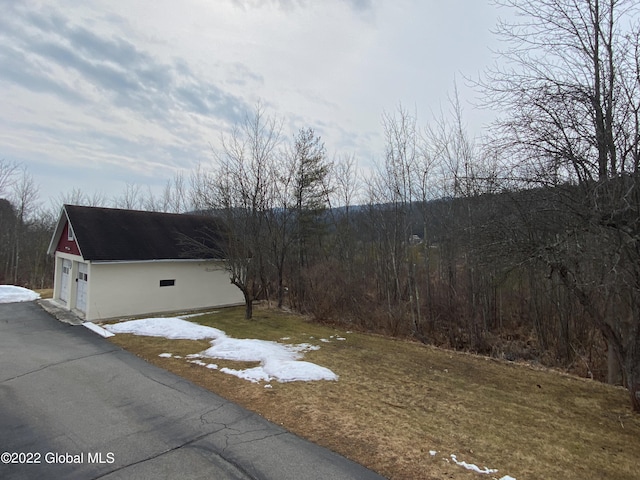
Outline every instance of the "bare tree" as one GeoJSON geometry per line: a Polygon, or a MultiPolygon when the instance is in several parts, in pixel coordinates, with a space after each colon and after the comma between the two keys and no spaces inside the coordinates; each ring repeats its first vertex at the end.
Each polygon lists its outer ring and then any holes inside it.
{"type": "Polygon", "coordinates": [[[286,287],[284,283],[288,263],[295,240],[295,222],[296,204],[293,189],[296,167],[295,157],[283,151],[274,158],[270,177],[272,182],[273,208],[267,211],[266,222],[269,245],[269,261],[275,270],[277,303],[278,308],[283,308],[286,287]]]}
{"type": "Polygon", "coordinates": [[[350,207],[354,206],[359,199],[362,188],[362,183],[359,175],[359,171],[355,155],[352,154],[348,155],[341,155],[334,159],[331,174],[331,180],[333,187],[331,190],[332,194],[329,199],[333,207],[343,207],[348,211],[350,207]]]}
{"type": "Polygon", "coordinates": [[[162,191],[159,195],[155,195],[149,187],[147,195],[142,202],[145,210],[172,213],[183,213],[189,210],[190,206],[189,201],[189,196],[184,174],[181,170],[175,174],[173,178],[167,181],[162,191]]]}
{"type": "Polygon", "coordinates": [[[242,291],[245,301],[245,318],[252,318],[253,302],[267,286],[267,262],[266,217],[273,205],[271,169],[280,141],[281,123],[278,119],[267,115],[262,105],[258,104],[253,112],[247,115],[241,123],[235,126],[231,133],[221,137],[221,150],[216,153],[216,164],[212,172],[206,173],[201,168],[192,180],[195,204],[201,209],[220,215],[226,223],[227,235],[224,251],[232,283],[242,291]]]}
{"type": "Polygon", "coordinates": [[[23,167],[16,182],[12,185],[13,195],[13,201],[16,210],[14,230],[13,253],[12,267],[14,284],[18,284],[18,276],[21,263],[22,245],[26,236],[25,226],[27,222],[35,212],[38,206],[39,194],[39,188],[31,174],[23,167]]]}
{"type": "Polygon", "coordinates": [[[129,209],[134,210],[143,208],[144,204],[144,200],[142,190],[140,185],[128,182],[127,182],[124,187],[120,196],[113,199],[113,205],[117,208],[129,209]]]}
{"type": "Polygon", "coordinates": [[[495,125],[500,148],[516,160],[515,171],[534,185],[555,186],[550,192],[549,214],[538,217],[537,248],[532,248],[532,259],[545,263],[561,284],[576,297],[603,335],[623,371],[626,385],[630,390],[633,409],[640,412],[640,216],[640,178],[638,169],[640,92],[639,69],[640,33],[637,2],[629,0],[536,0],[496,0],[497,5],[509,7],[517,16],[518,21],[499,24],[498,32],[506,47],[500,54],[506,67],[490,71],[484,85],[490,103],[508,113],[495,125]]]}
{"type": "Polygon", "coordinates": [[[15,180],[15,177],[17,173],[18,165],[0,158],[0,198],[2,198],[6,195],[7,191],[11,186],[15,180]]]}
{"type": "MultiPolygon", "coordinates": [[[[330,214],[335,231],[337,248],[336,253],[339,261],[348,265],[356,253],[355,234],[351,211],[362,190],[362,184],[359,175],[355,155],[346,155],[334,159],[330,182],[333,187],[325,190],[333,192],[328,198],[330,214]]],[[[350,277],[353,273],[352,268],[346,267],[346,274],[350,277]]]]}
{"type": "Polygon", "coordinates": [[[423,335],[421,329],[421,315],[419,305],[419,290],[416,283],[415,268],[415,259],[409,246],[409,241],[414,233],[413,214],[418,199],[420,170],[419,164],[420,150],[416,115],[410,113],[400,106],[395,115],[383,113],[383,125],[386,142],[386,149],[384,161],[369,184],[369,204],[370,217],[379,248],[375,260],[379,281],[379,295],[385,298],[390,323],[393,330],[397,330],[406,317],[404,303],[408,302],[408,313],[411,318],[411,331],[421,339],[423,335]]]}
{"type": "Polygon", "coordinates": [[[13,246],[15,239],[15,227],[17,224],[15,212],[14,208],[10,200],[5,197],[9,196],[11,187],[15,181],[17,170],[17,166],[13,163],[0,158],[0,223],[2,227],[0,230],[0,262],[2,262],[0,273],[0,282],[2,277],[13,278],[12,265],[15,258],[13,246]]]}
{"type": "Polygon", "coordinates": [[[66,204],[100,207],[107,205],[107,197],[101,192],[95,192],[91,195],[79,188],[75,187],[72,190],[64,193],[60,193],[54,203],[58,206],[66,204]]]}

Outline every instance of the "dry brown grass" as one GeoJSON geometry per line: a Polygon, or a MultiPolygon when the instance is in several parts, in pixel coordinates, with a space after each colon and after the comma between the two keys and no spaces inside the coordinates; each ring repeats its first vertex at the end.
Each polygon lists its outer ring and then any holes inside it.
{"type": "Polygon", "coordinates": [[[40,294],[40,298],[45,299],[49,299],[53,297],[53,289],[38,289],[34,291],[40,294]]]}
{"type": "MultiPolygon", "coordinates": [[[[639,479],[638,458],[640,451],[640,417],[631,413],[626,391],[621,389],[551,371],[438,349],[411,342],[370,335],[340,331],[308,322],[298,316],[257,308],[254,322],[242,320],[242,309],[224,309],[216,313],[190,319],[219,328],[238,338],[258,338],[293,343],[310,342],[321,346],[320,350],[307,353],[305,359],[329,368],[341,377],[338,382],[272,383],[272,389],[177,359],[157,357],[162,352],[184,355],[200,352],[210,345],[205,341],[174,341],[156,338],[117,334],[112,341],[148,360],[248,408],[299,435],[342,454],[392,479],[499,478],[507,474],[518,479],[639,479]],[[500,470],[494,475],[480,476],[452,463],[449,454],[456,454],[458,460],[500,470]],[[319,340],[337,334],[348,340],[325,343],[319,340]],[[434,457],[429,454],[430,449],[439,452],[434,457]]],[[[221,366],[243,368],[238,363],[211,360],[221,366]]]]}

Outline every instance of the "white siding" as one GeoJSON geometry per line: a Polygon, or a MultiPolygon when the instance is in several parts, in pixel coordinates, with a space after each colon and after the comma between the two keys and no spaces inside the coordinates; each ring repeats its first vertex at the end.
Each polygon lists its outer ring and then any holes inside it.
{"type": "Polygon", "coordinates": [[[78,263],[78,271],[75,282],[76,282],[76,308],[81,312],[86,312],[87,301],[88,291],[88,264],[84,263],[78,263]]]}
{"type": "Polygon", "coordinates": [[[70,280],[72,264],[72,261],[68,259],[62,259],[62,264],[60,280],[60,289],[59,296],[60,300],[68,304],[70,287],[70,280]]]}
{"type": "Polygon", "coordinates": [[[77,289],[75,280],[77,275],[78,263],[83,261],[82,257],[62,252],[55,252],[55,267],[54,288],[53,299],[62,302],[69,309],[75,306],[77,289]],[[71,269],[69,273],[63,277],[63,265],[66,261],[71,263],[71,269]],[[62,281],[66,280],[66,284],[63,288],[62,281]],[[63,291],[64,287],[66,290],[66,299],[63,291]]]}
{"type": "Polygon", "coordinates": [[[153,313],[240,304],[244,302],[240,290],[230,283],[229,275],[220,262],[210,261],[161,261],[155,262],[111,263],[91,263],[89,271],[89,291],[86,315],[88,321],[123,316],[139,315],[153,313]],[[160,280],[175,280],[175,285],[160,287],[160,280]]]}

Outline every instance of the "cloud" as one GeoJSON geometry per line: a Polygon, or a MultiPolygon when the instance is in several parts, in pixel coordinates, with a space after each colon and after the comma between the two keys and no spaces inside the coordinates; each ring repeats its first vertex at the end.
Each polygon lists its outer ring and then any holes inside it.
{"type": "Polygon", "coordinates": [[[265,81],[263,76],[256,73],[251,70],[245,65],[239,62],[235,62],[227,66],[228,72],[228,81],[232,84],[237,85],[242,87],[246,86],[251,82],[259,85],[263,85],[265,81]]]}
{"type": "Polygon", "coordinates": [[[345,0],[354,10],[363,11],[368,11],[372,10],[373,6],[373,0],[345,0]]]}
{"type": "MultiPolygon", "coordinates": [[[[232,3],[244,9],[272,6],[285,10],[291,10],[297,7],[306,7],[315,3],[311,0],[232,0],[232,3]]],[[[340,3],[344,3],[356,11],[361,12],[367,12],[373,9],[373,0],[336,0],[340,3]]]]}
{"type": "Polygon", "coordinates": [[[236,122],[239,113],[248,109],[243,99],[226,91],[220,86],[198,77],[182,61],[163,62],[116,33],[123,22],[112,16],[108,19],[111,35],[102,35],[72,22],[56,11],[30,10],[14,7],[12,15],[0,21],[0,58],[4,68],[0,70],[0,80],[31,91],[50,94],[73,103],[93,101],[130,110],[149,121],[164,122],[169,110],[181,110],[200,115],[213,115],[226,122],[236,122]]]}
{"type": "Polygon", "coordinates": [[[6,82],[20,86],[34,92],[51,94],[59,97],[70,103],[83,103],[85,100],[82,95],[78,92],[54,77],[47,67],[29,59],[26,53],[9,45],[5,45],[4,47],[0,47],[0,64],[2,64],[0,71],[0,81],[4,80],[6,82]]]}

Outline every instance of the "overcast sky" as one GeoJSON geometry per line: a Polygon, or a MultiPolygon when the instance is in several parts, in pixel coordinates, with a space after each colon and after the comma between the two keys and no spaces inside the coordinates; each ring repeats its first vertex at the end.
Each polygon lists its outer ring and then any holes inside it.
{"type": "Polygon", "coordinates": [[[148,0],[36,1],[4,1],[0,22],[0,158],[24,164],[40,184],[42,201],[77,187],[89,193],[101,190],[108,198],[119,194],[127,182],[160,187],[179,170],[190,171],[200,162],[212,162],[211,146],[261,100],[270,113],[285,118],[285,133],[291,137],[299,128],[313,127],[325,143],[329,155],[354,154],[363,169],[383,156],[381,114],[394,111],[400,103],[418,114],[419,122],[425,124],[434,113],[445,107],[456,77],[468,124],[475,130],[490,117],[472,107],[475,93],[465,86],[464,76],[474,77],[493,60],[490,48],[496,44],[491,32],[500,12],[484,0],[148,0]]]}

